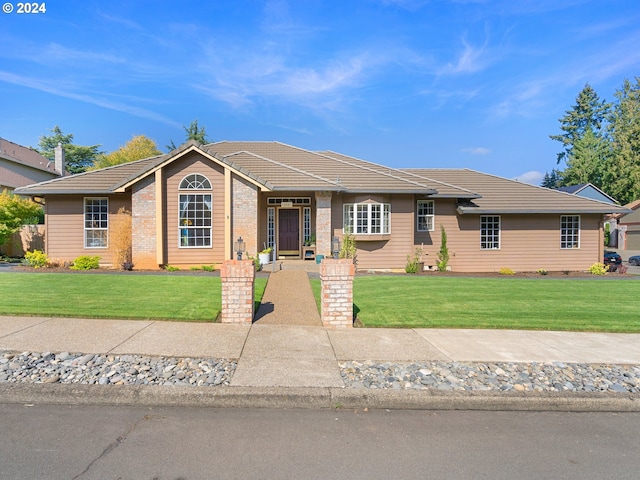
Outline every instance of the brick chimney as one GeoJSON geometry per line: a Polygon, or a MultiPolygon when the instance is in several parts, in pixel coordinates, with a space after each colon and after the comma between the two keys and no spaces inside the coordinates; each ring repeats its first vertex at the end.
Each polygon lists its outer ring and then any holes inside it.
{"type": "Polygon", "coordinates": [[[54,150],[55,156],[54,161],[55,169],[61,176],[65,176],[66,172],[65,155],[62,145],[58,143],[54,150]]]}

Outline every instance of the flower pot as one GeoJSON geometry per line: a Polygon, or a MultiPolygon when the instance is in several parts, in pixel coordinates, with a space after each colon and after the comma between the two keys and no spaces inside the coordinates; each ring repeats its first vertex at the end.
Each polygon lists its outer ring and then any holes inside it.
{"type": "Polygon", "coordinates": [[[260,263],[263,265],[270,263],[270,258],[271,254],[269,253],[259,253],[258,255],[260,263]]]}

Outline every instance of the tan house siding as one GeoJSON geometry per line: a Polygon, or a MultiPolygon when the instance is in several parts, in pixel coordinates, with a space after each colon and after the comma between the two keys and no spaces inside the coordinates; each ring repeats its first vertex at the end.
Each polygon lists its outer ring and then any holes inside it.
{"type": "Polygon", "coordinates": [[[46,252],[51,260],[70,262],[77,257],[82,255],[101,256],[100,264],[110,264],[111,258],[106,248],[84,248],[84,197],[108,197],[109,216],[114,215],[122,207],[131,210],[131,202],[128,194],[113,194],[111,195],[48,195],[45,207],[45,222],[47,231],[46,240],[46,252]]]}
{"type": "Polygon", "coordinates": [[[164,199],[166,206],[166,235],[165,244],[167,265],[206,265],[223,262],[224,258],[224,200],[224,170],[222,166],[210,161],[199,154],[193,152],[165,167],[165,178],[166,185],[164,199]],[[183,248],[179,246],[179,184],[185,176],[196,173],[201,174],[208,178],[212,186],[212,246],[201,248],[183,248]]]}
{"type": "MultiPolygon", "coordinates": [[[[480,249],[480,215],[463,215],[457,217],[457,228],[453,222],[447,221],[451,226],[447,230],[448,246],[450,257],[449,264],[453,270],[469,272],[499,271],[502,267],[520,271],[536,271],[541,268],[550,271],[565,271],[586,270],[595,262],[600,261],[601,215],[581,215],[580,249],[560,249],[560,215],[501,215],[500,248],[495,250],[480,249]]],[[[434,237],[434,245],[429,251],[429,258],[437,258],[437,253],[440,247],[439,230],[434,237]]]]}
{"type": "Polygon", "coordinates": [[[49,172],[32,168],[26,165],[0,158],[0,192],[5,188],[11,190],[15,188],[49,180],[60,177],[56,172],[49,172]]]}
{"type": "Polygon", "coordinates": [[[332,203],[332,224],[334,228],[334,234],[341,238],[343,234],[343,205],[351,203],[389,203],[391,210],[391,223],[389,235],[355,235],[357,247],[357,268],[361,270],[366,269],[403,269],[406,262],[406,256],[413,251],[414,234],[413,195],[380,195],[358,194],[347,194],[337,197],[332,203]]]}

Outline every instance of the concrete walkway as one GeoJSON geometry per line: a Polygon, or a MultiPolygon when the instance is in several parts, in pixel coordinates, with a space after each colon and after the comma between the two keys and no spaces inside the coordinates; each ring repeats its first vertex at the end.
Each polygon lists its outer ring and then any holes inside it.
{"type": "Polygon", "coordinates": [[[231,384],[246,386],[327,386],[343,385],[338,375],[338,361],[414,362],[431,360],[471,362],[543,362],[640,364],[640,334],[626,334],[501,330],[409,329],[331,329],[320,326],[274,325],[255,324],[251,326],[154,321],[110,320],[0,316],[0,349],[15,351],[133,354],[186,357],[204,357],[238,359],[238,367],[231,384]]]}
{"type": "Polygon", "coordinates": [[[229,387],[106,386],[101,385],[0,383],[0,402],[27,403],[174,405],[290,408],[294,407],[311,408],[392,408],[593,411],[640,411],[640,403],[635,395],[526,394],[516,395],[492,393],[401,391],[345,388],[338,365],[342,361],[413,362],[436,360],[448,362],[550,362],[624,364],[640,365],[640,334],[622,334],[481,330],[407,329],[330,329],[319,326],[254,324],[250,326],[154,321],[105,320],[0,316],[0,350],[17,351],[117,354],[135,354],[154,356],[237,359],[237,366],[229,387]]]}
{"type": "Polygon", "coordinates": [[[300,270],[281,270],[270,274],[268,282],[261,303],[254,318],[254,323],[274,325],[322,326],[315,300],[306,271],[300,270]]]}

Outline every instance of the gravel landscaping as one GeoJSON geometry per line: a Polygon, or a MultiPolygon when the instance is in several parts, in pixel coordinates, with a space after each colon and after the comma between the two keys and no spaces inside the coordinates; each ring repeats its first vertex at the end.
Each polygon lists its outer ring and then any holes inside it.
{"type": "MultiPolygon", "coordinates": [[[[619,394],[640,393],[640,365],[607,365],[555,363],[484,363],[438,362],[434,361],[417,363],[344,362],[339,364],[341,374],[347,388],[374,389],[432,389],[448,391],[553,392],[602,392],[619,394]]],[[[39,352],[18,352],[0,351],[0,383],[45,383],[123,385],[208,386],[229,386],[237,364],[234,360],[158,357],[131,355],[109,355],[39,352]]]]}

